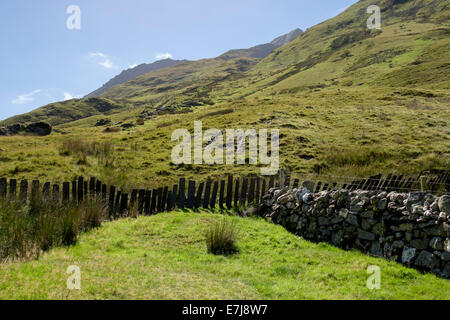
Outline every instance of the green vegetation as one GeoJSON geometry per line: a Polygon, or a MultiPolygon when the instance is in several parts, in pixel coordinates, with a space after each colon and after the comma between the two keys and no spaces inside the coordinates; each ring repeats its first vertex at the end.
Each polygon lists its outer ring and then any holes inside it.
{"type": "Polygon", "coordinates": [[[355,251],[346,252],[326,244],[315,244],[292,235],[281,227],[257,218],[226,217],[227,220],[234,221],[239,232],[237,244],[240,253],[227,256],[209,254],[206,249],[205,232],[212,223],[221,221],[224,217],[219,214],[183,212],[173,212],[153,216],[107,222],[103,226],[80,236],[78,243],[74,246],[54,249],[44,254],[37,260],[24,263],[12,263],[0,265],[0,299],[234,299],[449,299],[450,282],[430,274],[421,274],[417,271],[389,261],[368,256],[355,251]],[[81,271],[81,290],[67,290],[66,283],[69,276],[65,271],[72,265],[78,266],[81,271]],[[369,290],[365,284],[369,276],[367,269],[371,264],[381,268],[381,290],[369,290]]]}
{"type": "Polygon", "coordinates": [[[281,129],[280,165],[288,171],[353,176],[366,176],[381,173],[416,174],[424,170],[448,169],[450,162],[450,145],[448,137],[450,130],[450,89],[448,57],[450,9],[448,2],[435,0],[418,0],[404,1],[386,0],[374,1],[364,0],[355,4],[339,15],[309,29],[294,40],[262,59],[240,57],[228,60],[218,58],[183,62],[175,66],[154,71],[112,88],[103,93],[101,99],[117,106],[106,111],[112,122],[136,123],[142,113],[165,107],[176,112],[151,117],[143,124],[122,132],[118,126],[106,133],[103,127],[93,127],[105,114],[96,109],[73,117],[71,113],[89,109],[83,105],[93,100],[73,100],[37,110],[30,114],[6,120],[3,124],[18,121],[44,120],[47,115],[58,131],[47,137],[0,137],[0,176],[23,178],[37,177],[41,179],[68,180],[78,175],[92,175],[111,182],[116,178],[121,185],[129,187],[153,187],[176,182],[181,176],[198,180],[221,177],[226,173],[239,175],[260,173],[257,166],[239,166],[175,165],[171,163],[171,151],[175,143],[170,140],[174,129],[187,128],[192,131],[194,121],[202,119],[204,129],[251,128],[281,129]],[[92,153],[80,158],[70,152],[59,152],[65,139],[85,141],[95,144],[107,142],[114,145],[114,151],[105,162],[92,153]],[[367,31],[365,9],[374,3],[382,7],[382,29],[367,31]]]}
{"type": "Polygon", "coordinates": [[[208,252],[213,254],[224,255],[232,254],[238,251],[236,245],[237,235],[238,233],[235,226],[235,222],[225,219],[223,220],[214,222],[206,232],[206,240],[208,252]]]}
{"type": "Polygon", "coordinates": [[[38,257],[44,252],[61,245],[73,245],[77,240],[80,233],[100,226],[105,216],[106,205],[100,200],[96,199],[85,200],[81,203],[70,203],[62,204],[49,199],[45,200],[34,196],[27,205],[17,201],[0,201],[0,264],[7,261],[24,260],[38,257]]]}

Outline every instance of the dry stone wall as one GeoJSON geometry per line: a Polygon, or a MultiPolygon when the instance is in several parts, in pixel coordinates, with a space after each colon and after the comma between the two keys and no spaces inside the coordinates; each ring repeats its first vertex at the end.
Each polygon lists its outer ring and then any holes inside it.
{"type": "Polygon", "coordinates": [[[264,198],[259,211],[263,216],[271,218],[273,222],[280,224],[290,231],[306,239],[318,242],[324,241],[345,249],[356,248],[372,255],[386,258],[425,271],[432,272],[443,277],[450,278],[450,197],[446,195],[438,197],[428,193],[402,193],[378,191],[350,191],[346,190],[324,191],[317,193],[312,193],[313,187],[311,182],[304,182],[299,189],[287,189],[271,188],[264,198]]]}

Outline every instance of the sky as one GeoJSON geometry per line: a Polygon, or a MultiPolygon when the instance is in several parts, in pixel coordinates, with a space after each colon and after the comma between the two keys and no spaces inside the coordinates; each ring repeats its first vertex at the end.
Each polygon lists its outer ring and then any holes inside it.
{"type": "Polygon", "coordinates": [[[296,28],[306,29],[335,16],[357,1],[353,0],[233,0],[222,1],[210,0],[158,0],[38,0],[0,0],[0,120],[29,111],[52,102],[81,97],[95,90],[123,70],[142,63],[149,63],[166,58],[195,60],[215,57],[231,49],[246,48],[267,42],[296,28]]]}

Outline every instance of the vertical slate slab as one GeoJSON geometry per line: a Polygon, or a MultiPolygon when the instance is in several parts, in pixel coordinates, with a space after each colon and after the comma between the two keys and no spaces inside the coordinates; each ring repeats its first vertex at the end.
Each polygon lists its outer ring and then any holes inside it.
{"type": "Polygon", "coordinates": [[[78,194],[77,198],[79,202],[82,202],[84,197],[84,193],[83,189],[84,187],[84,181],[83,177],[79,177],[78,180],[78,194]]]}
{"type": "Polygon", "coordinates": [[[241,206],[245,207],[246,203],[247,196],[248,180],[249,179],[245,178],[244,177],[242,186],[240,202],[241,206]]]}
{"type": "Polygon", "coordinates": [[[92,177],[91,176],[89,183],[89,193],[90,197],[94,197],[95,193],[96,179],[92,177]]]}
{"type": "Polygon", "coordinates": [[[63,195],[62,199],[64,203],[65,203],[69,202],[70,198],[70,183],[68,182],[63,182],[63,195]]]}
{"type": "Polygon", "coordinates": [[[59,184],[53,184],[52,191],[52,200],[56,202],[59,202],[60,198],[60,188],[59,184]]]}
{"type": "Polygon", "coordinates": [[[6,199],[7,193],[7,179],[5,178],[0,178],[0,198],[5,199],[6,199]]]}
{"type": "Polygon", "coordinates": [[[206,183],[205,192],[203,200],[203,208],[208,208],[210,199],[211,186],[211,182],[209,179],[206,183]]]}
{"type": "Polygon", "coordinates": [[[167,203],[168,192],[168,188],[166,185],[163,190],[162,201],[162,208],[161,212],[166,211],[167,203]]]}
{"type": "Polygon", "coordinates": [[[151,212],[151,203],[152,191],[150,190],[146,190],[145,192],[144,209],[145,215],[149,215],[151,212]]]}
{"type": "Polygon", "coordinates": [[[109,207],[109,209],[110,213],[114,211],[114,203],[115,199],[116,187],[114,186],[110,186],[109,199],[109,203],[108,201],[109,207]]]}
{"type": "Polygon", "coordinates": [[[153,189],[152,192],[152,197],[150,210],[150,214],[154,214],[156,213],[157,205],[157,201],[158,191],[157,189],[153,189]]]}
{"type": "Polygon", "coordinates": [[[157,198],[158,196],[157,205],[157,212],[162,212],[163,210],[163,188],[161,187],[157,189],[157,198]]]}
{"type": "Polygon", "coordinates": [[[264,177],[262,180],[262,186],[261,191],[260,200],[261,202],[266,192],[266,180],[264,177]]]}
{"type": "Polygon", "coordinates": [[[178,207],[183,210],[185,206],[185,178],[180,178],[179,183],[179,192],[178,203],[178,207]]]}
{"type": "Polygon", "coordinates": [[[234,206],[237,207],[238,207],[239,197],[240,181],[238,177],[235,182],[234,199],[234,206]]]}
{"type": "Polygon", "coordinates": [[[259,176],[256,181],[255,203],[259,204],[260,202],[260,193],[261,183],[261,179],[259,176]]]}
{"type": "Polygon", "coordinates": [[[106,201],[107,195],[107,186],[106,184],[102,184],[101,193],[101,199],[104,201],[106,201]]]}
{"type": "Polygon", "coordinates": [[[173,210],[176,206],[178,187],[178,186],[179,185],[175,184],[173,186],[171,197],[171,210],[173,210]]]}
{"type": "Polygon", "coordinates": [[[99,180],[97,180],[96,183],[95,192],[97,196],[101,194],[102,188],[102,182],[99,180]]]}
{"type": "Polygon", "coordinates": [[[256,179],[252,178],[251,178],[249,190],[247,199],[249,204],[253,204],[254,200],[254,196],[256,183],[256,179]]]}
{"type": "Polygon", "coordinates": [[[72,201],[75,202],[77,198],[77,184],[76,180],[73,180],[72,183],[72,201]]]}
{"type": "Polygon", "coordinates": [[[137,189],[133,189],[131,194],[130,203],[130,211],[135,206],[137,199],[138,190],[137,189]]]}
{"type": "Polygon", "coordinates": [[[219,199],[219,205],[220,209],[224,209],[224,205],[225,187],[225,180],[221,180],[220,184],[219,199]]]}
{"type": "Polygon", "coordinates": [[[219,184],[216,180],[213,185],[213,189],[210,202],[210,208],[213,209],[214,209],[216,204],[217,196],[219,185],[219,184]]]}
{"type": "Polygon", "coordinates": [[[193,209],[194,205],[195,189],[195,181],[191,181],[191,179],[188,183],[188,195],[187,204],[187,208],[192,209],[193,209]]]}
{"type": "Polygon", "coordinates": [[[164,210],[169,211],[173,210],[172,209],[172,200],[171,202],[172,198],[172,191],[170,190],[168,190],[166,205],[166,209],[164,210]]]}
{"type": "Polygon", "coordinates": [[[22,180],[20,183],[20,199],[21,201],[25,201],[27,200],[28,186],[28,181],[26,180],[22,180]]]}
{"type": "Polygon", "coordinates": [[[201,206],[201,202],[204,185],[204,182],[201,182],[199,185],[199,186],[196,197],[195,204],[195,208],[197,209],[201,206]]]}
{"type": "Polygon", "coordinates": [[[31,190],[31,198],[33,199],[37,199],[39,196],[39,191],[40,181],[38,180],[34,180],[32,181],[31,190]]]}
{"type": "Polygon", "coordinates": [[[270,189],[274,187],[274,176],[271,176],[269,182],[268,188],[270,189]]]}
{"type": "Polygon", "coordinates": [[[84,199],[88,199],[88,181],[84,181],[84,185],[83,190],[84,188],[83,192],[84,190],[84,199]]]}
{"type": "Polygon", "coordinates": [[[44,200],[48,200],[50,197],[50,191],[51,183],[49,182],[45,182],[43,186],[42,195],[44,200]]]}
{"type": "Polygon", "coordinates": [[[10,179],[10,181],[9,196],[10,200],[16,200],[17,188],[17,180],[15,179],[10,179]]]}
{"type": "Polygon", "coordinates": [[[145,191],[144,189],[140,189],[138,193],[138,210],[139,214],[142,214],[143,212],[144,207],[145,191]]]}
{"type": "MultiPolygon", "coordinates": [[[[122,193],[121,190],[118,190],[116,194],[116,197],[114,207],[114,213],[119,212],[120,214],[120,202],[122,193]]],[[[116,215],[115,216],[116,218],[116,215]]]]}
{"type": "Polygon", "coordinates": [[[127,209],[128,207],[128,194],[126,193],[124,193],[121,195],[120,208],[119,210],[122,215],[127,209]]]}
{"type": "Polygon", "coordinates": [[[231,209],[232,207],[232,201],[233,183],[233,176],[231,175],[229,176],[228,177],[227,189],[226,200],[226,204],[228,209],[231,209]]]}

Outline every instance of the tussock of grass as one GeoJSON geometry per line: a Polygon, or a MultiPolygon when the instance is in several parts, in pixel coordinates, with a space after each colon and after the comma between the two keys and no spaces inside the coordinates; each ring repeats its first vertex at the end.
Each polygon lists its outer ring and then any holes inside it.
{"type": "Polygon", "coordinates": [[[239,250],[236,245],[237,236],[237,232],[235,223],[236,222],[224,219],[220,221],[215,221],[206,232],[206,238],[207,248],[208,252],[213,254],[220,255],[227,255],[235,253],[239,250]]]}
{"type": "Polygon", "coordinates": [[[28,204],[12,201],[0,201],[0,262],[11,260],[20,260],[40,257],[41,253],[57,246],[63,246],[72,245],[76,243],[80,233],[100,226],[103,221],[106,207],[104,202],[98,199],[89,199],[85,200],[81,203],[68,203],[64,204],[49,200],[45,200],[38,198],[32,198],[28,204]]]}

